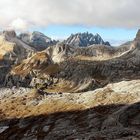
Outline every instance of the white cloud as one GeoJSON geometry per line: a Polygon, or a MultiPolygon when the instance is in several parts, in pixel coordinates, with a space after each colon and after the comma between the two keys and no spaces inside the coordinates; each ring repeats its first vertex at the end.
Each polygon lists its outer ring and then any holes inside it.
{"type": "Polygon", "coordinates": [[[14,20],[13,20],[11,24],[9,26],[10,29],[12,29],[21,30],[19,31],[23,30],[23,31],[28,29],[29,26],[27,22],[22,19],[18,18],[14,20]]]}
{"type": "Polygon", "coordinates": [[[10,26],[9,25],[15,29],[21,29],[30,27],[35,26],[41,27],[46,26],[50,24],[62,24],[71,25],[78,24],[88,26],[112,27],[118,27],[135,28],[140,26],[140,20],[139,16],[140,14],[140,10],[139,6],[140,4],[140,0],[2,0],[4,1],[0,1],[0,24],[1,28],[5,28],[10,26]]]}

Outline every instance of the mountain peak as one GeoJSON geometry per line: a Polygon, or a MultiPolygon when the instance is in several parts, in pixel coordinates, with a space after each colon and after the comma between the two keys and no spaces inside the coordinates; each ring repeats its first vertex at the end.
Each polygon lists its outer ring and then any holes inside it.
{"type": "Polygon", "coordinates": [[[40,32],[36,31],[35,31],[31,33],[21,33],[19,36],[20,39],[27,44],[30,45],[36,49],[36,50],[41,51],[47,48],[48,46],[55,45],[57,41],[52,40],[52,39],[40,32]]]}
{"type": "Polygon", "coordinates": [[[81,33],[71,34],[70,38],[69,36],[68,39],[64,41],[65,43],[70,45],[73,46],[85,47],[95,44],[111,45],[108,43],[110,42],[104,42],[104,41],[100,35],[99,34],[93,35],[94,34],[87,32],[83,32],[85,33],[81,33]]]}
{"type": "Polygon", "coordinates": [[[131,48],[136,48],[140,49],[140,29],[139,29],[136,35],[136,37],[133,42],[131,48]]]}
{"type": "Polygon", "coordinates": [[[140,41],[140,29],[139,29],[136,35],[135,41],[140,41]]]}
{"type": "Polygon", "coordinates": [[[44,34],[38,31],[33,31],[32,34],[33,35],[43,36],[48,38],[51,39],[48,37],[44,34]]]}
{"type": "Polygon", "coordinates": [[[6,39],[15,38],[16,36],[16,32],[13,30],[5,30],[4,32],[3,30],[3,35],[4,35],[6,39]]]}

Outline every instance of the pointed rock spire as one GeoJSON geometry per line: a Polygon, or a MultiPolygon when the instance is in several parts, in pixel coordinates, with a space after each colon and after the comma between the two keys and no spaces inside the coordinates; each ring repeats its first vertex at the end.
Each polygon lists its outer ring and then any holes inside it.
{"type": "Polygon", "coordinates": [[[136,37],[133,42],[131,46],[131,49],[138,48],[136,49],[140,49],[140,29],[139,29],[136,35],[136,37]]]}

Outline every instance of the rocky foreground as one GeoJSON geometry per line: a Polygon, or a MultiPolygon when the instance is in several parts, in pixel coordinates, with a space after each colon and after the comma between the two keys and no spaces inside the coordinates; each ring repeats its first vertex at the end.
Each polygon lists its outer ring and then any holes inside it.
{"type": "Polygon", "coordinates": [[[69,93],[47,94],[42,95],[34,90],[20,88],[13,91],[9,89],[0,89],[1,94],[0,107],[1,116],[0,129],[0,139],[5,140],[12,140],[16,139],[29,140],[35,139],[33,140],[46,140],[51,139],[55,140],[62,139],[80,139],[111,140],[130,140],[128,139],[139,140],[140,138],[140,82],[139,80],[132,81],[123,81],[118,83],[110,84],[103,88],[92,91],[85,92],[81,93],[69,93]]]}

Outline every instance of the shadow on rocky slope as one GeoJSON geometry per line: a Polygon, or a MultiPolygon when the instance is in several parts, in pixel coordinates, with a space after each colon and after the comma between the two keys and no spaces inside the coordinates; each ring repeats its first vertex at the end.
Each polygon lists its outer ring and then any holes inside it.
{"type": "Polygon", "coordinates": [[[124,104],[115,104],[102,106],[98,106],[93,108],[81,111],[60,112],[48,115],[31,116],[31,117],[17,119],[17,118],[6,120],[1,121],[0,124],[0,139],[3,140],[25,140],[23,139],[30,140],[34,139],[37,140],[45,140],[52,139],[50,140],[67,139],[65,140],[74,139],[83,139],[90,140],[88,139],[99,140],[125,140],[132,139],[139,140],[140,138],[140,102],[137,103],[128,105],[124,104]]]}
{"type": "Polygon", "coordinates": [[[0,64],[0,86],[3,86],[5,79],[6,75],[10,72],[11,68],[10,66],[1,66],[0,64]]]}

